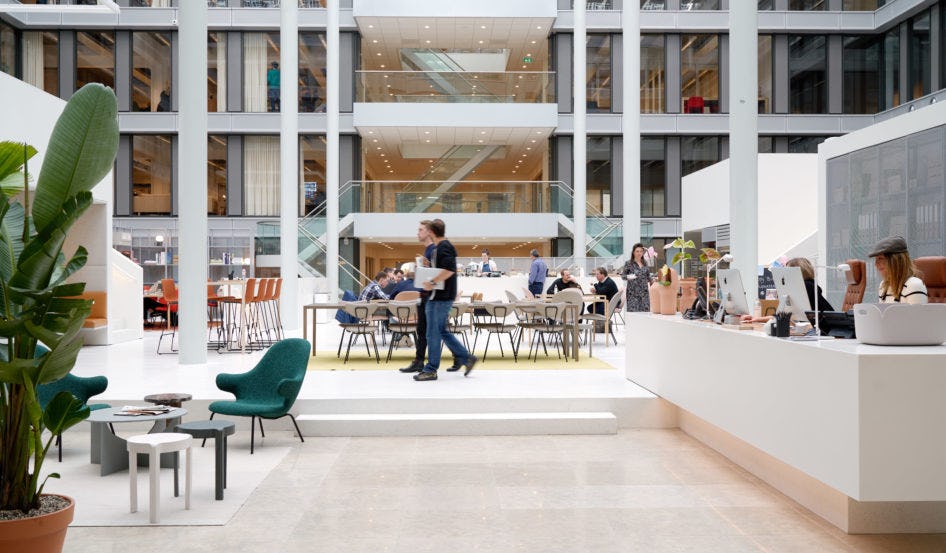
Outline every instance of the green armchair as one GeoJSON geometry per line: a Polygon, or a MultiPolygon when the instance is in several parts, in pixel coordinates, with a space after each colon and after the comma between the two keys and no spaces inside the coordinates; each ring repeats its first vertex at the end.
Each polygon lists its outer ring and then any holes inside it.
{"type": "Polygon", "coordinates": [[[217,375],[216,384],[219,389],[235,394],[235,400],[216,401],[210,404],[211,418],[216,414],[247,417],[251,417],[251,455],[254,451],[255,443],[255,426],[258,418],[261,435],[265,437],[261,419],[275,420],[289,415],[302,443],[304,439],[294,417],[289,411],[293,405],[300,390],[306,373],[308,360],[311,347],[305,339],[289,338],[278,342],[271,347],[255,367],[248,372],[240,374],[225,373],[217,375]]]}
{"type": "MultiPolygon", "coordinates": [[[[44,410],[47,404],[61,391],[67,391],[83,403],[87,405],[88,399],[105,391],[108,385],[106,376],[80,377],[70,373],[58,380],[37,386],[37,394],[41,405],[44,410]]],[[[62,462],[62,437],[60,433],[57,437],[56,443],[58,448],[58,461],[62,462]]],[[[107,404],[88,404],[89,410],[94,410],[111,407],[107,404]]]]}

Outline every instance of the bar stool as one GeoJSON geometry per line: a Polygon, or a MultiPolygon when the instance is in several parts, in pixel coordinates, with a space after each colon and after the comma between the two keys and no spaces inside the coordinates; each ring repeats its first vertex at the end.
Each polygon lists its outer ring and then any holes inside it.
{"type": "Polygon", "coordinates": [[[190,510],[190,498],[192,483],[192,445],[193,439],[190,435],[177,433],[154,433],[129,437],[127,441],[127,450],[129,455],[130,495],[130,512],[137,513],[137,454],[148,454],[150,488],[149,511],[149,521],[157,524],[159,520],[160,476],[160,455],[164,453],[186,451],[185,472],[185,509],[190,510]]]}
{"type": "Polygon", "coordinates": [[[235,434],[235,422],[223,420],[205,420],[203,421],[193,421],[177,425],[175,432],[187,434],[196,439],[204,439],[213,438],[215,442],[215,500],[222,500],[224,496],[224,488],[226,488],[227,464],[227,436],[235,434]]]}

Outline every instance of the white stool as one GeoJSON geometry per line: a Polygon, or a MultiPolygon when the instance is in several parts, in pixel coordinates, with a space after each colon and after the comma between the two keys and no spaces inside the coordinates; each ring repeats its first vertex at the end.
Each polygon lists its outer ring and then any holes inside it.
{"type": "Polygon", "coordinates": [[[192,453],[191,447],[193,439],[190,435],[178,433],[154,433],[129,437],[127,441],[127,448],[129,455],[130,493],[130,512],[137,512],[137,454],[148,454],[150,485],[149,519],[151,523],[157,523],[159,518],[160,474],[160,455],[164,453],[186,451],[185,476],[185,509],[190,509],[192,453]]]}

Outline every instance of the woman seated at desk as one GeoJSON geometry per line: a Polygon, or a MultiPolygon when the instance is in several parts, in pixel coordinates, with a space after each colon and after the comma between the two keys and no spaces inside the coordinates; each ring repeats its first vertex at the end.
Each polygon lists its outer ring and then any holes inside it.
{"type": "MultiPolygon", "coordinates": [[[[808,259],[804,258],[792,258],[786,262],[785,267],[800,267],[810,305],[813,311],[815,305],[818,305],[818,312],[827,311],[834,311],[834,309],[828,300],[824,297],[822,288],[816,285],[814,267],[808,259]],[[818,296],[816,304],[815,298],[816,292],[818,296]]],[[[772,319],[772,316],[754,317],[750,315],[743,315],[741,320],[752,322],[766,322],[772,319]]]]}
{"type": "Polygon", "coordinates": [[[920,277],[910,257],[905,239],[899,236],[892,236],[879,241],[867,256],[874,258],[875,267],[882,280],[879,286],[878,297],[880,303],[893,303],[924,304],[928,303],[927,289],[920,277]]]}

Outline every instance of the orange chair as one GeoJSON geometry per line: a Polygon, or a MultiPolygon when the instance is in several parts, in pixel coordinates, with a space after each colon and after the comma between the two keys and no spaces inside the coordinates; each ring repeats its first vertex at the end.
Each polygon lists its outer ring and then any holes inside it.
{"type": "Polygon", "coordinates": [[[845,262],[851,267],[853,282],[849,282],[844,298],[842,307],[842,311],[850,311],[856,303],[862,303],[866,287],[866,265],[864,261],[857,259],[850,259],[845,262]]]}
{"type": "Polygon", "coordinates": [[[704,110],[705,104],[704,98],[700,96],[692,96],[687,99],[685,105],[685,113],[690,114],[702,114],[704,110]]]}
{"type": "Polygon", "coordinates": [[[914,260],[915,266],[920,273],[920,277],[926,285],[929,303],[946,303],[946,257],[938,256],[927,256],[918,258],[914,260]]]}
{"type": "Polygon", "coordinates": [[[164,336],[171,335],[171,343],[170,352],[178,351],[173,347],[177,324],[175,315],[178,311],[178,290],[173,279],[162,279],[161,284],[163,297],[157,299],[159,306],[154,310],[160,313],[164,313],[166,320],[166,326],[162,330],[156,350],[157,354],[161,354],[160,346],[164,336]]]}
{"type": "Polygon", "coordinates": [[[248,278],[243,283],[243,298],[222,298],[217,301],[223,307],[225,344],[218,349],[218,353],[225,349],[232,351],[242,351],[244,343],[251,348],[255,345],[251,343],[250,308],[255,298],[257,278],[248,278]]]}

